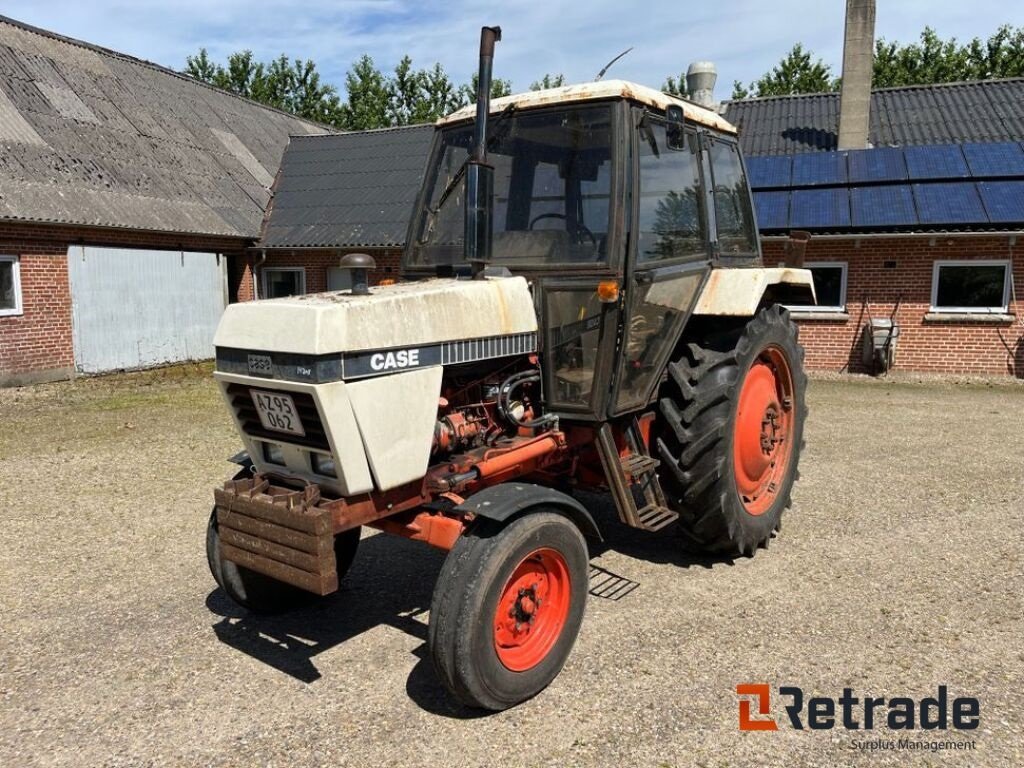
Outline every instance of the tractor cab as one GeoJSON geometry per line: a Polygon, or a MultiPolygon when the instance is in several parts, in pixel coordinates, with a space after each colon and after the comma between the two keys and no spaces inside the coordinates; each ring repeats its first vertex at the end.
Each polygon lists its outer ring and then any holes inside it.
{"type": "Polygon", "coordinates": [[[478,132],[470,108],[440,121],[420,199],[411,222],[403,269],[405,277],[523,275],[530,279],[539,320],[545,407],[571,419],[602,420],[643,407],[653,399],[661,374],[712,266],[758,264],[760,259],[748,186],[734,130],[714,112],[635,84],[617,80],[538,91],[497,100],[492,104],[486,128],[487,181],[476,208],[486,213],[481,224],[467,227],[467,168],[478,132]],[[482,228],[477,266],[467,260],[466,234],[482,228]]]}

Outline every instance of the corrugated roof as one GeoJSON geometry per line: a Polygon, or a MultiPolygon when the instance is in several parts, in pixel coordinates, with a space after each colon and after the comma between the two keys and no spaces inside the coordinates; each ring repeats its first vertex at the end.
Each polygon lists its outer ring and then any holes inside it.
{"type": "MultiPolygon", "coordinates": [[[[1018,141],[1024,138],[1024,78],[883,89],[875,90],[872,95],[869,140],[874,147],[908,146],[962,142],[993,142],[1018,141]]],[[[831,93],[764,98],[725,102],[724,116],[738,127],[743,151],[749,156],[794,154],[804,152],[836,150],[839,112],[839,94],[831,93]]]]}
{"type": "Polygon", "coordinates": [[[275,176],[290,135],[324,133],[327,128],[206,85],[157,65],[0,17],[0,219],[224,236],[257,239],[269,195],[268,185],[275,176]]]}
{"type": "Polygon", "coordinates": [[[268,248],[399,246],[404,244],[410,213],[421,184],[434,126],[425,125],[323,136],[294,137],[284,155],[261,245],[268,248]]]}

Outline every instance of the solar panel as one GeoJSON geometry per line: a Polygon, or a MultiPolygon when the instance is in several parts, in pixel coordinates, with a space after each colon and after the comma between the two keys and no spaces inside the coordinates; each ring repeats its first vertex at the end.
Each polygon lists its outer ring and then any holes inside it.
{"type": "Polygon", "coordinates": [[[880,148],[851,151],[848,154],[849,183],[888,182],[905,181],[908,176],[902,148],[880,148]]]}
{"type": "Polygon", "coordinates": [[[791,183],[793,158],[789,156],[770,156],[764,157],[748,158],[746,162],[750,184],[753,189],[789,187],[791,183]]]}
{"type": "Polygon", "coordinates": [[[909,174],[911,180],[967,178],[970,174],[961,147],[957,145],[939,145],[935,146],[920,146],[906,147],[903,151],[909,174]]]}
{"type": "Polygon", "coordinates": [[[1024,176],[1024,150],[1019,143],[994,143],[990,144],[964,144],[963,149],[972,175],[976,178],[982,178],[1006,176],[1024,176]]]}
{"type": "Polygon", "coordinates": [[[847,153],[829,152],[821,153],[803,153],[795,155],[793,159],[793,176],[792,183],[794,187],[833,185],[845,184],[847,180],[847,153]]]}
{"type": "Polygon", "coordinates": [[[966,182],[917,184],[912,187],[920,222],[924,225],[941,225],[990,223],[975,184],[966,182]]]}
{"type": "Polygon", "coordinates": [[[830,229],[850,227],[850,209],[849,190],[845,188],[827,189],[796,190],[792,193],[790,223],[790,227],[798,229],[830,229]]]}
{"type": "Polygon", "coordinates": [[[770,192],[754,192],[754,200],[758,229],[763,231],[767,230],[786,229],[789,225],[790,195],[789,191],[774,191],[770,192]]]}
{"type": "Polygon", "coordinates": [[[991,223],[1024,223],[1024,181],[1010,181],[1008,182],[982,182],[977,185],[991,223]]]}
{"type": "Polygon", "coordinates": [[[852,224],[857,227],[910,226],[918,224],[918,218],[910,185],[892,185],[851,189],[852,224]]]}

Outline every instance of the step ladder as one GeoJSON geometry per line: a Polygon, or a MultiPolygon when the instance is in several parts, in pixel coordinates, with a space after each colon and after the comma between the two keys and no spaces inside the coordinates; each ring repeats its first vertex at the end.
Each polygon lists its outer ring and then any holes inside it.
{"type": "Polygon", "coordinates": [[[678,519],[678,513],[668,508],[656,471],[661,462],[648,455],[641,439],[638,420],[634,419],[625,431],[626,443],[630,453],[624,457],[620,455],[611,426],[605,423],[598,431],[598,450],[608,483],[621,520],[625,525],[653,532],[663,529],[678,519]],[[643,497],[645,503],[639,508],[634,490],[638,490],[643,497]]]}

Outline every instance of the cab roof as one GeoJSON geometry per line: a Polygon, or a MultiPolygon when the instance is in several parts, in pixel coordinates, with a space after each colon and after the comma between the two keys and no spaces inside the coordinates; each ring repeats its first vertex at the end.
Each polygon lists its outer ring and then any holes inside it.
{"type": "MultiPolygon", "coordinates": [[[[569,103],[615,98],[628,99],[662,111],[670,104],[677,104],[683,107],[686,119],[720,131],[735,135],[738,130],[716,112],[686,100],[674,97],[649,87],[622,80],[606,80],[516,94],[491,100],[490,107],[491,113],[497,113],[512,105],[517,109],[523,109],[569,103]]],[[[475,104],[471,104],[438,120],[436,125],[441,126],[471,119],[475,116],[475,104]]]]}

